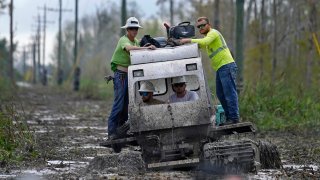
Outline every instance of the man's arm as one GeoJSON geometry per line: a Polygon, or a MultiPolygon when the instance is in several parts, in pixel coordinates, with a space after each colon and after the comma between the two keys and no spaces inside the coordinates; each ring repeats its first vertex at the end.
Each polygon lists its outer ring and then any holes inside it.
{"type": "Polygon", "coordinates": [[[184,38],[180,40],[181,45],[182,44],[189,43],[194,42],[192,43],[197,43],[202,47],[207,46],[213,42],[218,35],[215,35],[215,33],[208,33],[206,37],[199,39],[184,38]]]}
{"type": "Polygon", "coordinates": [[[151,45],[147,47],[141,47],[129,45],[126,45],[124,49],[129,52],[132,50],[136,50],[149,49],[153,50],[157,48],[153,45],[151,45]]]}
{"type": "Polygon", "coordinates": [[[180,43],[182,44],[191,43],[191,40],[193,39],[189,38],[182,38],[184,39],[180,39],[180,43]]]}

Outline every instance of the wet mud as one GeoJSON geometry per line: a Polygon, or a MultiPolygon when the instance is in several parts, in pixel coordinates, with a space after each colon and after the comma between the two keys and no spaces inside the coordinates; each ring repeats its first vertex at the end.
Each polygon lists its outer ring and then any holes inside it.
{"type": "Polygon", "coordinates": [[[218,176],[205,172],[198,171],[194,169],[182,170],[170,170],[155,172],[146,171],[141,155],[140,149],[133,146],[129,146],[123,149],[121,153],[114,153],[112,148],[100,147],[99,143],[107,138],[107,118],[113,101],[85,99],[78,94],[61,92],[47,88],[28,88],[21,91],[15,101],[16,107],[19,113],[23,115],[23,120],[28,124],[30,129],[35,135],[36,148],[39,157],[32,161],[24,162],[17,167],[9,167],[0,170],[0,179],[231,179],[229,178],[241,179],[320,179],[320,172],[319,168],[320,160],[320,132],[314,131],[308,133],[294,132],[270,132],[257,135],[259,139],[264,139],[277,145],[281,155],[281,160],[283,164],[280,169],[263,169],[256,173],[248,174],[240,174],[233,176],[228,175],[218,176]]]}

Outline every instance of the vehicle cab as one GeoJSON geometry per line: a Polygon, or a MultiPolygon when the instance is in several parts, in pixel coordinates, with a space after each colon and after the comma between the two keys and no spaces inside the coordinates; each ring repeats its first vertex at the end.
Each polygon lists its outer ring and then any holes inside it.
{"type": "Polygon", "coordinates": [[[199,125],[209,125],[212,112],[212,106],[209,89],[207,84],[200,53],[197,44],[190,44],[181,46],[166,48],[162,48],[154,50],[149,50],[131,51],[131,65],[128,70],[128,83],[129,101],[130,131],[133,132],[139,132],[174,128],[183,127],[187,127],[199,125]],[[175,93],[172,84],[172,79],[179,76],[184,76],[186,80],[186,89],[197,93],[200,99],[193,101],[181,102],[173,103],[169,101],[169,97],[175,93]],[[155,88],[154,98],[163,102],[163,104],[149,105],[144,104],[138,91],[140,87],[141,81],[151,81],[155,88]]]}

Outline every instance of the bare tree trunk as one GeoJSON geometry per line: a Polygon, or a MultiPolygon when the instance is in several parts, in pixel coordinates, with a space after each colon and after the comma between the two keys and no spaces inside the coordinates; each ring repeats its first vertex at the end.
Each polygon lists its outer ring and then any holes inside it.
{"type": "Polygon", "coordinates": [[[238,0],[236,1],[237,11],[236,30],[236,59],[239,71],[238,76],[239,76],[238,85],[241,84],[242,84],[243,78],[243,63],[244,59],[243,52],[243,34],[244,27],[243,29],[244,11],[244,0],[238,0]]]}
{"type": "Polygon", "coordinates": [[[248,31],[247,30],[247,26],[248,27],[251,15],[252,7],[254,0],[250,0],[246,13],[245,19],[244,32],[248,31]]]}
{"type": "Polygon", "coordinates": [[[228,42],[228,43],[231,48],[230,50],[231,50],[231,53],[233,53],[232,51],[234,51],[235,37],[235,17],[234,19],[235,15],[234,0],[230,0],[230,6],[231,18],[230,22],[231,26],[230,31],[230,42],[228,42]]]}
{"type": "MultiPolygon", "coordinates": [[[[126,0],[122,0],[121,13],[121,21],[122,25],[121,23],[122,26],[125,25],[127,16],[127,11],[126,4],[127,4],[126,0]]],[[[121,31],[120,37],[121,36],[125,35],[126,31],[127,30],[123,29],[121,31]]]]}
{"type": "Polygon", "coordinates": [[[310,14],[309,19],[310,23],[309,27],[310,31],[309,40],[310,44],[309,46],[309,50],[307,62],[306,80],[306,84],[307,88],[310,88],[312,85],[312,74],[313,56],[312,58],[313,52],[313,46],[312,33],[315,31],[316,27],[316,14],[317,16],[316,5],[315,0],[309,0],[310,10],[310,14]]]}
{"type": "Polygon", "coordinates": [[[257,3],[258,2],[254,1],[254,19],[257,20],[258,16],[258,12],[257,3]]]}
{"type": "Polygon", "coordinates": [[[220,10],[219,12],[220,6],[219,8],[220,4],[220,0],[215,0],[214,3],[214,28],[218,30],[220,30],[220,10]]]}
{"type": "Polygon", "coordinates": [[[16,84],[15,83],[14,75],[13,62],[13,53],[14,49],[12,48],[14,48],[13,39],[13,2],[14,4],[13,0],[11,0],[11,2],[9,6],[10,20],[10,44],[9,65],[9,76],[11,80],[12,85],[16,84]]]}
{"type": "Polygon", "coordinates": [[[259,58],[260,70],[260,79],[263,78],[264,72],[264,60],[263,56],[265,55],[264,53],[264,49],[262,47],[263,42],[264,44],[264,40],[265,24],[265,0],[262,0],[261,3],[261,10],[260,12],[261,16],[260,21],[262,22],[260,22],[259,39],[260,56],[259,58]]]}
{"type": "Polygon", "coordinates": [[[173,11],[174,7],[174,3],[173,0],[170,0],[170,23],[172,27],[174,24],[174,9],[173,11]]]}
{"type": "Polygon", "coordinates": [[[277,17],[277,0],[273,0],[273,11],[274,25],[273,34],[274,32],[273,44],[273,48],[272,46],[273,51],[272,64],[272,79],[271,83],[273,84],[275,80],[276,69],[277,65],[277,24],[278,26],[277,17]]]}
{"type": "MultiPolygon", "coordinates": [[[[246,39],[247,35],[247,29],[249,25],[250,17],[251,17],[252,7],[254,0],[250,0],[246,13],[245,17],[244,28],[244,32],[243,36],[244,34],[244,39],[246,39]]],[[[246,40],[243,42],[243,45],[245,48],[248,41],[246,40]]]]}
{"type": "MultiPolygon", "coordinates": [[[[298,41],[301,37],[300,31],[299,28],[301,20],[301,10],[299,4],[298,6],[298,2],[295,2],[295,3],[294,7],[296,12],[294,14],[298,17],[294,18],[296,19],[295,30],[296,31],[295,34],[296,34],[295,37],[295,42],[299,42],[298,41]]],[[[295,61],[295,65],[298,64],[298,63],[301,58],[300,47],[298,43],[294,43],[296,44],[295,47],[295,51],[296,53],[295,58],[296,56],[294,63],[295,61]]]]}

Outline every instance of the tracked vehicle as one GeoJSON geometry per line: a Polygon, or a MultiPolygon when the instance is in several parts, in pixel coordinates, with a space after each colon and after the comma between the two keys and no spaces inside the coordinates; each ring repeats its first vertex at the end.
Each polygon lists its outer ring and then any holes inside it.
{"type": "Polygon", "coordinates": [[[141,147],[142,155],[148,169],[162,169],[186,167],[197,167],[225,172],[230,170],[243,172],[254,171],[262,167],[272,168],[280,166],[280,159],[275,146],[265,142],[254,140],[255,129],[252,123],[248,122],[243,122],[235,124],[222,126],[223,120],[223,112],[219,106],[214,105],[211,96],[203,65],[200,51],[197,44],[189,44],[180,46],[167,48],[160,48],[152,51],[148,50],[142,51],[130,51],[132,65],[128,68],[129,110],[129,120],[131,137],[124,137],[119,139],[102,142],[101,145],[111,147],[118,153],[125,144],[133,143],[141,147]],[[172,103],[167,100],[174,92],[172,85],[172,79],[178,76],[185,76],[187,83],[187,90],[196,92],[200,96],[198,100],[192,101],[172,103]],[[162,101],[162,104],[150,105],[143,103],[138,91],[142,81],[151,81],[155,87],[154,98],[162,101]]]}

